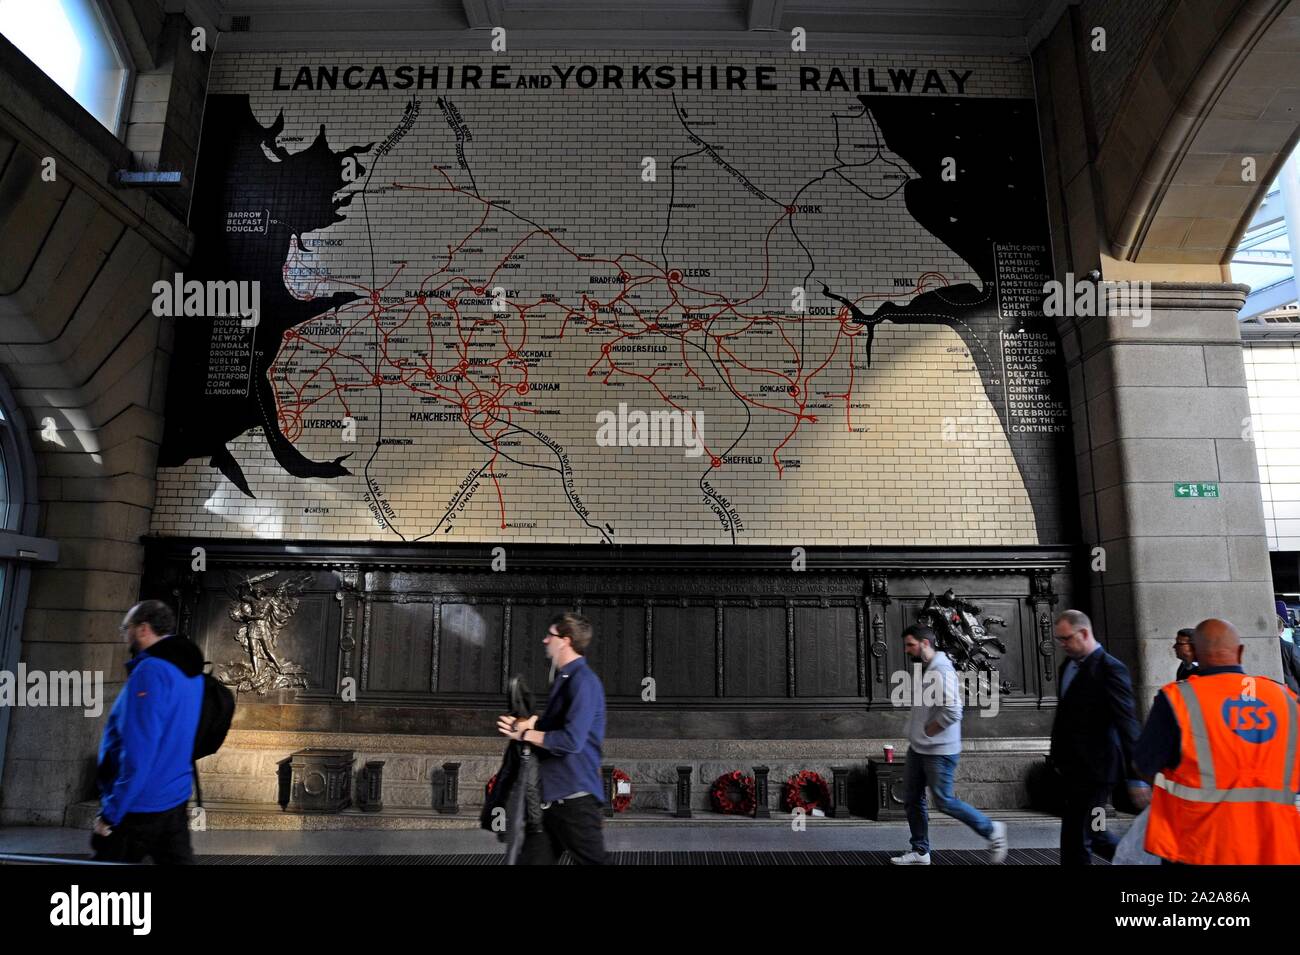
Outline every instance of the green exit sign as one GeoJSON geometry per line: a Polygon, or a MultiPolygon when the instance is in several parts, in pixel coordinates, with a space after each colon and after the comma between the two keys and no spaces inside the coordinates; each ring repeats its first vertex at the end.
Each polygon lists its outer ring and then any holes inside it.
{"type": "Polygon", "coordinates": [[[1185,482],[1174,484],[1174,497],[1179,498],[1220,498],[1219,485],[1215,483],[1201,483],[1185,482]]]}

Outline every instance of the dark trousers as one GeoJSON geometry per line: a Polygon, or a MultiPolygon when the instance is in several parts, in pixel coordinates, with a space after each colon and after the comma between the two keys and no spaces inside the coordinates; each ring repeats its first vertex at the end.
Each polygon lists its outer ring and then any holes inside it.
{"type": "Polygon", "coordinates": [[[595,796],[588,795],[551,803],[543,809],[543,833],[526,833],[519,861],[520,865],[555,865],[562,854],[566,849],[578,865],[602,865],[606,863],[606,854],[603,841],[601,804],[595,796]]]}
{"type": "Polygon", "coordinates": [[[1119,840],[1106,826],[1105,808],[1109,801],[1112,785],[1093,781],[1066,779],[1064,783],[1064,806],[1060,839],[1060,865],[1090,865],[1092,852],[1108,861],[1113,859],[1119,840]]]}
{"type": "Polygon", "coordinates": [[[106,838],[92,834],[92,847],[95,851],[94,861],[140,863],[148,856],[156,865],[191,865],[195,863],[190,839],[188,801],[170,810],[150,813],[128,813],[106,838]]]}

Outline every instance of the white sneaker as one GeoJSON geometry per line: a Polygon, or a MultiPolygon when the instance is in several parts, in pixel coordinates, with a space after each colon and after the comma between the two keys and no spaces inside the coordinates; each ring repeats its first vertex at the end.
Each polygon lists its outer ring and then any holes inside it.
{"type": "Polygon", "coordinates": [[[929,853],[920,854],[914,851],[910,851],[902,855],[890,858],[890,863],[897,865],[929,865],[931,861],[929,853]]]}
{"type": "Polygon", "coordinates": [[[1008,853],[1007,825],[999,821],[993,821],[993,831],[988,840],[989,860],[991,864],[999,864],[1004,861],[1008,853]]]}

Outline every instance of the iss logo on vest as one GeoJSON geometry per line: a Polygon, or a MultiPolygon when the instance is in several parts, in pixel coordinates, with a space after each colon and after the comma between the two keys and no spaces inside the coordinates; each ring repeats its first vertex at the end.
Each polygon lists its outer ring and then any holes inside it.
{"type": "Polygon", "coordinates": [[[1276,714],[1266,702],[1243,693],[1241,697],[1225,699],[1221,709],[1221,714],[1225,724],[1233,733],[1247,742],[1256,743],[1266,743],[1276,735],[1279,724],[1276,714]]]}

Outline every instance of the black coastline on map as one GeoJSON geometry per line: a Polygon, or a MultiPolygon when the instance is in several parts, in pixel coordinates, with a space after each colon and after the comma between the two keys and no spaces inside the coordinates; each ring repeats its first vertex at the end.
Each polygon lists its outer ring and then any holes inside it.
{"type": "MultiPolygon", "coordinates": [[[[1052,277],[1047,213],[1034,104],[1031,100],[965,97],[918,98],[882,95],[859,95],[876,122],[887,149],[907,162],[918,175],[905,183],[904,198],[908,213],[924,228],[963,258],[980,277],[982,288],[966,282],[920,293],[903,306],[889,301],[867,313],[830,287],[817,286],[822,295],[847,307],[856,321],[868,327],[867,360],[872,334],[880,323],[949,325],[962,338],[1002,424],[1034,510],[1039,540],[1060,540],[1073,519],[1063,514],[1059,501],[1071,499],[1071,488],[1054,489],[1054,481],[1068,480],[1073,471],[1066,377],[1054,321],[1041,313],[1042,282],[1052,277]],[[1009,305],[1008,272],[1017,271],[1018,302],[1009,305]],[[956,176],[943,178],[947,158],[956,176]]],[[[942,389],[941,381],[921,384],[942,389]]]]}
{"type": "Polygon", "coordinates": [[[366,152],[373,144],[333,151],[322,128],[309,147],[292,153],[276,142],[284,126],[282,113],[268,128],[256,121],[247,94],[208,96],[190,225],[196,240],[194,257],[184,271],[185,281],[260,281],[261,310],[254,328],[243,329],[238,318],[178,317],[160,467],[172,467],[203,456],[246,494],[253,496],[241,469],[228,449],[228,442],[254,427],[260,427],[279,465],[298,478],[330,478],[350,474],[341,461],[315,462],[304,456],[283,434],[276,416],[276,401],[267,373],[275,358],[285,331],[362,296],[349,292],[305,300],[293,297],[285,287],[283,272],[293,238],[338,223],[352,195],[334,196],[348,185],[343,178],[344,158],[366,152]],[[213,371],[224,364],[232,373],[224,379],[213,371]],[[233,374],[242,361],[248,373],[233,374]],[[235,354],[213,354],[220,346],[235,354]],[[213,322],[222,323],[220,335],[213,322]]]}

